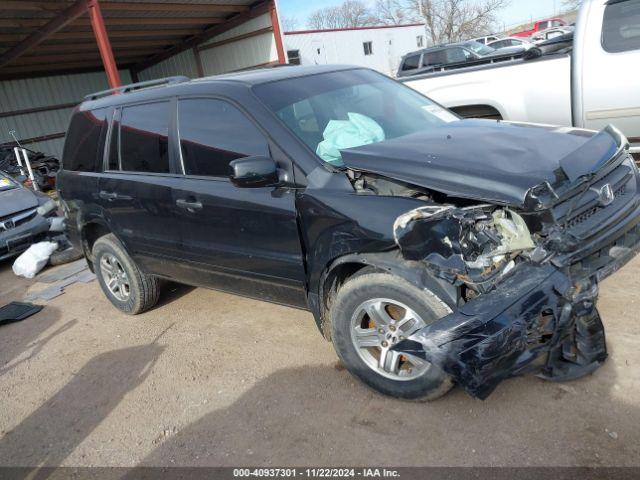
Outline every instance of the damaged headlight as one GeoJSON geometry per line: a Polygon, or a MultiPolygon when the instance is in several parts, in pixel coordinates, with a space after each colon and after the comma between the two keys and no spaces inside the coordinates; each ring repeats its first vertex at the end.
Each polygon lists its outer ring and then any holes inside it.
{"type": "Polygon", "coordinates": [[[512,210],[487,205],[459,208],[452,206],[425,206],[408,212],[397,218],[394,227],[394,238],[404,257],[410,260],[423,261],[440,276],[453,282],[460,282],[482,286],[484,282],[498,275],[502,276],[515,265],[514,258],[521,253],[534,250],[536,246],[526,223],[520,215],[512,210]]]}

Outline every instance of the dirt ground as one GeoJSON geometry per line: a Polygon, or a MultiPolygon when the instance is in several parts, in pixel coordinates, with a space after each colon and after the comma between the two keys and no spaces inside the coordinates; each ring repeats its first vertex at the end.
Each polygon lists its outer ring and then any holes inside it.
{"type": "MultiPolygon", "coordinates": [[[[549,383],[531,376],[505,381],[487,401],[472,400],[459,388],[432,404],[404,402],[379,396],[352,378],[339,364],[330,344],[321,338],[309,313],[202,289],[172,286],[165,293],[159,307],[135,319],[119,313],[107,301],[96,282],[69,286],[65,294],[48,302],[40,313],[22,322],[0,327],[0,465],[139,466],[346,466],[587,466],[640,465],[640,299],[640,258],[603,283],[600,306],[608,336],[609,361],[592,376],[566,384],[549,383]]],[[[0,304],[21,299],[33,283],[13,276],[8,262],[0,263],[0,304]]]]}

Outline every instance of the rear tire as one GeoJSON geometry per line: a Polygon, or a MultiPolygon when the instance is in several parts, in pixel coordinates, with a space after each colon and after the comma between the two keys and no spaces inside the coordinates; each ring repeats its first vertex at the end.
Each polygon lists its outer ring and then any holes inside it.
{"type": "Polygon", "coordinates": [[[454,386],[451,377],[434,365],[418,359],[395,354],[388,348],[415,331],[449,314],[452,310],[432,292],[420,289],[398,276],[377,272],[357,275],[347,281],[338,292],[331,308],[332,338],[335,350],[347,369],[371,388],[386,395],[404,399],[429,401],[445,395],[454,386]],[[391,353],[395,356],[387,361],[391,353]]]}
{"type": "Polygon", "coordinates": [[[123,312],[130,315],[136,315],[144,312],[155,306],[158,301],[160,293],[159,281],[156,277],[143,273],[125,251],[121,244],[112,233],[99,238],[94,245],[92,251],[95,272],[102,290],[113,305],[123,312]]]}

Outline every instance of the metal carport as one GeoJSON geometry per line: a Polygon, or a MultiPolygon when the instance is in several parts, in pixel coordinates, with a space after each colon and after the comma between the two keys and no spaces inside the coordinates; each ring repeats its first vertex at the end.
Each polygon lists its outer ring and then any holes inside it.
{"type": "Polygon", "coordinates": [[[70,1],[54,0],[42,1],[1,0],[0,8],[0,144],[11,141],[9,130],[15,130],[23,144],[59,155],[70,111],[87,93],[127,83],[173,75],[202,76],[286,62],[275,0],[84,0],[70,1]]]}

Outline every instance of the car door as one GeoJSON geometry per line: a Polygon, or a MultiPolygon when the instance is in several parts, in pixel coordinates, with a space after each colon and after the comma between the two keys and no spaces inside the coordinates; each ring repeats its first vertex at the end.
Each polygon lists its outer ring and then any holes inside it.
{"type": "Polygon", "coordinates": [[[171,277],[171,265],[176,262],[180,251],[180,238],[176,229],[172,185],[175,181],[175,171],[169,141],[169,133],[172,122],[172,100],[163,100],[146,103],[125,106],[115,111],[110,131],[105,172],[100,177],[98,184],[98,196],[110,227],[136,261],[149,272],[171,277]]]}
{"type": "Polygon", "coordinates": [[[190,283],[196,283],[272,301],[305,307],[303,258],[298,230],[294,190],[282,187],[238,188],[230,180],[232,160],[249,156],[271,156],[270,145],[266,137],[246,114],[230,102],[217,98],[180,98],[177,107],[179,146],[178,151],[185,173],[174,190],[174,203],[177,208],[178,221],[176,227],[180,233],[184,259],[189,266],[183,273],[190,283]]]}

